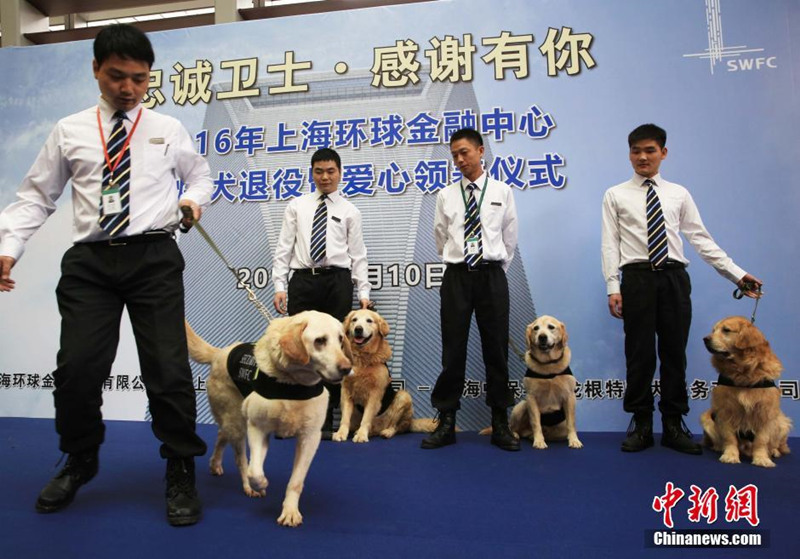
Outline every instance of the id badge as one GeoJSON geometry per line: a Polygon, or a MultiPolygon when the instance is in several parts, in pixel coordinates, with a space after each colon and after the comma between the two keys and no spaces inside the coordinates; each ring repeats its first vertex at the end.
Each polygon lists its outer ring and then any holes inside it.
{"type": "Polygon", "coordinates": [[[476,237],[472,237],[466,240],[467,255],[475,255],[479,254],[480,248],[479,244],[480,240],[476,237]]]}
{"type": "Polygon", "coordinates": [[[121,199],[119,189],[115,188],[103,190],[101,199],[102,203],[102,215],[105,216],[116,215],[122,211],[121,199]]]}

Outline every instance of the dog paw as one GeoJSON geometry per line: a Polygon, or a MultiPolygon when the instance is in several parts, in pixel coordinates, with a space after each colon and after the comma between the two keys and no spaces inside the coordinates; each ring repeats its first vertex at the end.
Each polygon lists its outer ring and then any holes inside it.
{"type": "Polygon", "coordinates": [[[347,440],[348,434],[348,430],[346,429],[344,430],[340,429],[335,433],[333,434],[332,439],[333,441],[338,442],[343,442],[347,440]]]}
{"type": "Polygon", "coordinates": [[[380,432],[380,436],[386,439],[392,438],[396,433],[396,430],[392,428],[388,428],[380,432]]]}
{"type": "Polygon", "coordinates": [[[761,456],[753,457],[752,463],[753,465],[768,468],[772,468],[777,465],[766,455],[761,456]]]}
{"type": "Polygon", "coordinates": [[[221,464],[210,464],[209,470],[210,470],[211,475],[216,476],[221,476],[224,474],[224,470],[221,464]]]}
{"type": "Polygon", "coordinates": [[[721,456],[719,460],[720,462],[730,464],[740,464],[740,459],[738,454],[725,452],[721,456]]]}
{"type": "Polygon", "coordinates": [[[569,439],[568,444],[569,448],[578,449],[583,448],[583,443],[578,439],[579,438],[569,439]]]}
{"type": "Polygon", "coordinates": [[[250,486],[252,490],[261,494],[264,497],[266,489],[268,485],[268,481],[266,477],[262,474],[258,475],[252,475],[248,474],[248,479],[250,486]]]}
{"type": "Polygon", "coordinates": [[[547,449],[548,447],[544,440],[534,440],[532,444],[533,448],[544,450],[542,449],[547,449]]]}
{"type": "Polygon", "coordinates": [[[369,442],[368,433],[366,430],[359,429],[355,434],[352,440],[356,443],[364,443],[369,442]]]}
{"type": "Polygon", "coordinates": [[[295,509],[284,508],[281,515],[277,520],[278,524],[285,526],[292,527],[296,527],[302,524],[302,516],[299,510],[295,508],[295,509]]]}
{"type": "Polygon", "coordinates": [[[244,487],[244,491],[246,495],[251,498],[258,498],[265,497],[266,493],[266,490],[257,491],[253,490],[249,485],[244,487]]]}

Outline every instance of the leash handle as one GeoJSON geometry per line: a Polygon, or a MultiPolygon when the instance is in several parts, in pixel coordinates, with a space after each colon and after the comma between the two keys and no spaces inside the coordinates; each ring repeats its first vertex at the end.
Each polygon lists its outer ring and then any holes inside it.
{"type": "Polygon", "coordinates": [[[741,300],[747,292],[755,292],[756,294],[754,308],[751,317],[751,324],[755,324],[755,318],[760,298],[763,294],[761,285],[751,282],[745,282],[741,288],[737,287],[733,292],[733,297],[737,300],[741,300]]]}
{"type": "Polygon", "coordinates": [[[194,224],[194,220],[192,208],[188,205],[184,205],[180,207],[183,217],[179,225],[179,229],[183,234],[187,233],[191,229],[194,224]],[[184,221],[188,221],[189,225],[184,225],[184,221]]]}

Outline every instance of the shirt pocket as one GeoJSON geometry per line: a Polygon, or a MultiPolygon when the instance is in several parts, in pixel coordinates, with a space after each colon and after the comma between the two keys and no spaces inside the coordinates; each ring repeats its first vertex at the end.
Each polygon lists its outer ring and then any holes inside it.
{"type": "Polygon", "coordinates": [[[682,201],[682,197],[665,194],[659,195],[659,197],[665,222],[668,228],[669,228],[673,231],[678,231],[680,228],[680,220],[682,201]]]}
{"type": "Polygon", "coordinates": [[[505,214],[505,205],[503,202],[497,201],[492,202],[487,200],[482,206],[480,211],[482,228],[483,227],[491,228],[497,230],[502,229],[503,221],[505,214]]]}
{"type": "Polygon", "coordinates": [[[174,178],[172,173],[173,165],[172,160],[173,154],[169,153],[175,149],[169,145],[169,139],[164,139],[164,143],[150,143],[150,141],[144,145],[141,170],[143,175],[151,179],[158,181],[169,180],[174,178]]]}

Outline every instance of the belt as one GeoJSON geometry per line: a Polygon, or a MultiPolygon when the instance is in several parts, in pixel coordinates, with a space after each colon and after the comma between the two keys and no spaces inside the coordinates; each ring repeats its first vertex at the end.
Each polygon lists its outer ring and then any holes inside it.
{"type": "Polygon", "coordinates": [[[637,262],[624,265],[621,269],[624,271],[627,270],[644,270],[657,272],[672,269],[682,269],[686,267],[684,263],[674,260],[667,260],[659,269],[653,269],[651,263],[647,262],[637,262]]]}
{"type": "Polygon", "coordinates": [[[498,261],[482,261],[474,266],[470,267],[465,262],[459,263],[448,263],[446,268],[450,268],[461,269],[466,270],[470,272],[474,272],[496,268],[502,268],[502,262],[498,261]]]}
{"type": "Polygon", "coordinates": [[[170,239],[174,239],[174,234],[170,232],[162,230],[155,230],[136,235],[122,237],[118,237],[99,241],[92,241],[78,244],[101,246],[124,246],[134,244],[149,243],[163,241],[170,239]]]}
{"type": "Polygon", "coordinates": [[[305,275],[323,275],[336,273],[341,272],[347,272],[351,271],[347,268],[338,267],[334,266],[329,266],[325,267],[320,267],[297,269],[293,269],[294,274],[305,275]]]}

